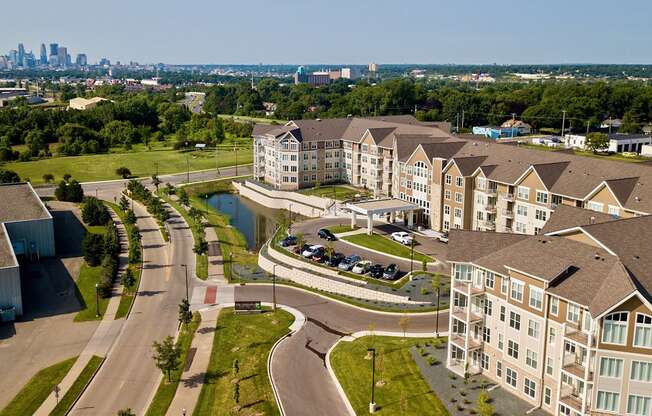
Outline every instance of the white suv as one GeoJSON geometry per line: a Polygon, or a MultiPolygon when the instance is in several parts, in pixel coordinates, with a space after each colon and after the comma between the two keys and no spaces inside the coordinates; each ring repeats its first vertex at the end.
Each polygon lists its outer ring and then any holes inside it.
{"type": "Polygon", "coordinates": [[[395,232],[391,234],[392,241],[393,240],[402,244],[406,245],[410,245],[412,242],[413,238],[409,233],[405,232],[395,232]]]}

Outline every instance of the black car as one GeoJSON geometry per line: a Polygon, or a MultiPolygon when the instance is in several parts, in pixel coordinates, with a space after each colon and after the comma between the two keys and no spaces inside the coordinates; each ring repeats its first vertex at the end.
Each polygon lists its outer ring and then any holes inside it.
{"type": "Polygon", "coordinates": [[[279,245],[283,247],[287,247],[292,246],[296,244],[298,239],[297,238],[296,236],[288,236],[279,242],[279,245]]]}
{"type": "Polygon", "coordinates": [[[333,267],[337,267],[339,264],[345,257],[342,253],[333,253],[331,257],[325,262],[328,266],[333,267]]]}
{"type": "Polygon", "coordinates": [[[324,249],[323,248],[319,250],[310,258],[314,261],[321,263],[325,262],[328,258],[324,249]]]}
{"type": "Polygon", "coordinates": [[[299,254],[303,253],[306,250],[310,247],[312,247],[308,244],[304,244],[301,246],[296,246],[294,249],[294,253],[299,254]]]}
{"type": "Polygon", "coordinates": [[[385,270],[383,274],[383,279],[392,280],[396,280],[398,277],[399,273],[399,269],[397,265],[395,264],[390,264],[385,270]]]}
{"type": "Polygon", "coordinates": [[[382,278],[385,270],[383,266],[379,264],[375,264],[370,268],[369,272],[370,276],[376,278],[382,278]]]}
{"type": "Polygon", "coordinates": [[[336,241],[337,239],[333,233],[330,230],[326,229],[320,229],[318,232],[318,234],[319,238],[324,239],[326,239],[328,241],[336,241]]]}

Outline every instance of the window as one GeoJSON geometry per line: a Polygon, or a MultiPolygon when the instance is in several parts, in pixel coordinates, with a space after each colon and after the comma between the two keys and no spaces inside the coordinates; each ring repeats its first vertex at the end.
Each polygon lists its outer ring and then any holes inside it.
{"type": "Polygon", "coordinates": [[[502,351],[504,347],[504,337],[502,333],[499,333],[498,336],[498,349],[502,351]]]}
{"type": "Polygon", "coordinates": [[[604,204],[591,201],[590,200],[587,204],[587,208],[594,211],[601,212],[603,211],[603,205],[604,204]]]}
{"type": "Polygon", "coordinates": [[[551,401],[552,391],[550,387],[546,386],[544,389],[544,403],[546,406],[550,406],[551,405],[551,401]]]}
{"type": "Polygon", "coordinates": [[[485,277],[485,286],[492,289],[494,288],[494,273],[492,272],[487,271],[485,277]]]}
{"type": "Polygon", "coordinates": [[[550,313],[554,316],[558,316],[559,310],[559,298],[555,297],[551,297],[550,300],[550,313]]]}
{"type": "Polygon", "coordinates": [[[512,311],[510,313],[510,319],[509,326],[514,329],[518,331],[520,330],[520,315],[512,311]]]}
{"type": "Polygon", "coordinates": [[[489,299],[485,299],[484,302],[484,314],[488,316],[491,316],[492,314],[492,308],[493,302],[489,299]]]}
{"type": "Polygon", "coordinates": [[[491,337],[490,328],[486,327],[484,327],[483,330],[483,341],[487,343],[490,343],[491,341],[491,337]]]}
{"type": "Polygon", "coordinates": [[[529,200],[529,188],[521,186],[518,186],[517,191],[517,197],[520,199],[529,200]]]}
{"type": "Polygon", "coordinates": [[[500,321],[503,322],[505,321],[506,310],[505,306],[501,305],[500,308],[500,321]]]}
{"type": "Polygon", "coordinates": [[[464,181],[463,177],[457,176],[456,179],[456,186],[459,187],[463,187],[464,185],[464,181]]]}
{"type": "Polygon", "coordinates": [[[509,356],[515,359],[518,359],[519,351],[519,345],[515,342],[511,340],[508,340],[508,347],[507,351],[509,356]]]}
{"type": "Polygon", "coordinates": [[[579,305],[573,303],[569,303],[568,306],[567,317],[567,321],[575,323],[579,323],[579,317],[580,309],[579,305]]]}
{"type": "Polygon", "coordinates": [[[447,189],[444,192],[444,197],[446,200],[450,200],[451,198],[451,191],[447,189]]]}
{"type": "Polygon", "coordinates": [[[506,372],[506,383],[515,388],[516,388],[518,376],[517,372],[507,367],[506,372]]]}
{"type": "Polygon", "coordinates": [[[531,350],[527,349],[526,354],[526,364],[531,367],[531,368],[536,369],[538,365],[537,354],[537,353],[531,350]]]}
{"type": "Polygon", "coordinates": [[[477,185],[478,189],[484,190],[486,187],[486,178],[482,177],[478,177],[477,180],[477,185]]]}
{"type": "Polygon", "coordinates": [[[455,278],[456,280],[465,281],[471,281],[472,276],[472,272],[473,270],[471,265],[463,264],[455,264],[454,268],[455,278]]]}
{"type": "Polygon", "coordinates": [[[501,361],[497,361],[496,364],[496,375],[498,378],[502,378],[502,363],[501,361]]]}
{"type": "Polygon", "coordinates": [[[542,310],[543,298],[543,291],[542,289],[531,286],[529,288],[529,306],[533,308],[538,310],[542,310]]]}
{"type": "Polygon", "coordinates": [[[648,382],[652,382],[652,362],[632,361],[631,371],[630,376],[631,380],[635,381],[648,382]]]}
{"type": "Polygon", "coordinates": [[[636,316],[635,332],[634,337],[634,346],[648,348],[652,348],[652,316],[647,315],[639,313],[636,316]]]}
{"type": "Polygon", "coordinates": [[[554,327],[550,327],[549,330],[548,343],[550,344],[554,344],[556,336],[556,330],[554,327]]]}
{"type": "Polygon", "coordinates": [[[516,232],[519,233],[523,234],[527,233],[527,229],[526,224],[518,221],[516,223],[516,232]]]}
{"type": "Polygon", "coordinates": [[[548,202],[548,193],[546,192],[537,190],[536,193],[536,202],[544,204],[547,204],[548,202]]]}
{"type": "Polygon", "coordinates": [[[523,299],[524,283],[520,282],[521,281],[512,280],[511,287],[511,298],[522,303],[523,299]]]}
{"type": "Polygon", "coordinates": [[[481,356],[481,368],[485,370],[489,370],[490,363],[490,359],[488,355],[486,353],[482,353],[481,356]]]}
{"type": "Polygon", "coordinates": [[[535,214],[535,218],[538,220],[542,221],[546,221],[547,219],[547,211],[538,209],[536,209],[535,214]]]}
{"type": "Polygon", "coordinates": [[[627,409],[627,413],[632,415],[643,416],[649,416],[650,414],[651,403],[652,399],[649,397],[633,395],[629,395],[628,400],[627,409]]]}
{"type": "Polygon", "coordinates": [[[456,203],[463,203],[463,195],[461,193],[457,192],[455,194],[455,199],[456,203]]]}
{"type": "Polygon", "coordinates": [[[552,357],[547,357],[546,360],[546,374],[552,376],[554,371],[554,361],[552,357]]]}
{"type": "Polygon", "coordinates": [[[600,376],[616,378],[620,378],[622,376],[623,360],[610,357],[601,357],[600,364],[600,376]]]}
{"type": "Polygon", "coordinates": [[[523,205],[517,205],[517,215],[522,216],[527,216],[527,206],[523,205]]]}
{"type": "Polygon", "coordinates": [[[447,185],[451,185],[452,183],[452,176],[448,174],[446,175],[445,176],[445,184],[447,185]]]}
{"type": "Polygon", "coordinates": [[[618,411],[619,405],[619,393],[603,391],[598,391],[597,396],[597,402],[596,407],[600,410],[604,410],[614,412],[618,411]]]}
{"type": "Polygon", "coordinates": [[[529,321],[528,319],[528,334],[529,336],[534,338],[538,338],[540,333],[540,323],[530,319],[529,321]]]}
{"type": "Polygon", "coordinates": [[[603,327],[602,342],[607,343],[624,345],[626,340],[628,313],[626,312],[616,312],[618,313],[613,313],[605,317],[603,327]]]}
{"type": "Polygon", "coordinates": [[[501,277],[501,294],[506,294],[508,291],[509,280],[505,277],[501,277]]]}
{"type": "Polygon", "coordinates": [[[536,389],[536,384],[534,381],[530,380],[527,378],[525,378],[524,383],[524,393],[531,398],[535,399],[536,389]]]}
{"type": "Polygon", "coordinates": [[[459,218],[463,217],[462,216],[462,210],[459,208],[455,208],[454,211],[454,217],[459,218]]]}
{"type": "Polygon", "coordinates": [[[620,209],[618,206],[608,205],[608,214],[616,218],[620,216],[620,209]]]}

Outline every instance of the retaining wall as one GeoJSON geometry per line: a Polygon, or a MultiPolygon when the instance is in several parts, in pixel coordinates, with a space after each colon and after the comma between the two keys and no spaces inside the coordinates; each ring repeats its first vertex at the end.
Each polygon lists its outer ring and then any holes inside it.
{"type": "Polygon", "coordinates": [[[299,193],[286,191],[272,190],[250,181],[245,181],[244,183],[234,182],[234,186],[242,196],[246,197],[270,208],[277,209],[291,210],[304,216],[314,218],[320,217],[326,214],[333,201],[329,199],[305,195],[299,193]]]}

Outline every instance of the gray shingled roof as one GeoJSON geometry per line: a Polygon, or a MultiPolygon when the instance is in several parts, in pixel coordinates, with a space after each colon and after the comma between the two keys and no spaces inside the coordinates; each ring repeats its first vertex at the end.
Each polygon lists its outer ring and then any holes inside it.
{"type": "Polygon", "coordinates": [[[9,222],[51,218],[51,216],[39,198],[28,183],[20,183],[18,184],[6,184],[0,185],[0,222],[9,222]]]}
{"type": "Polygon", "coordinates": [[[541,232],[545,234],[591,224],[613,221],[617,219],[611,215],[581,208],[561,204],[556,207],[541,232]]]}

